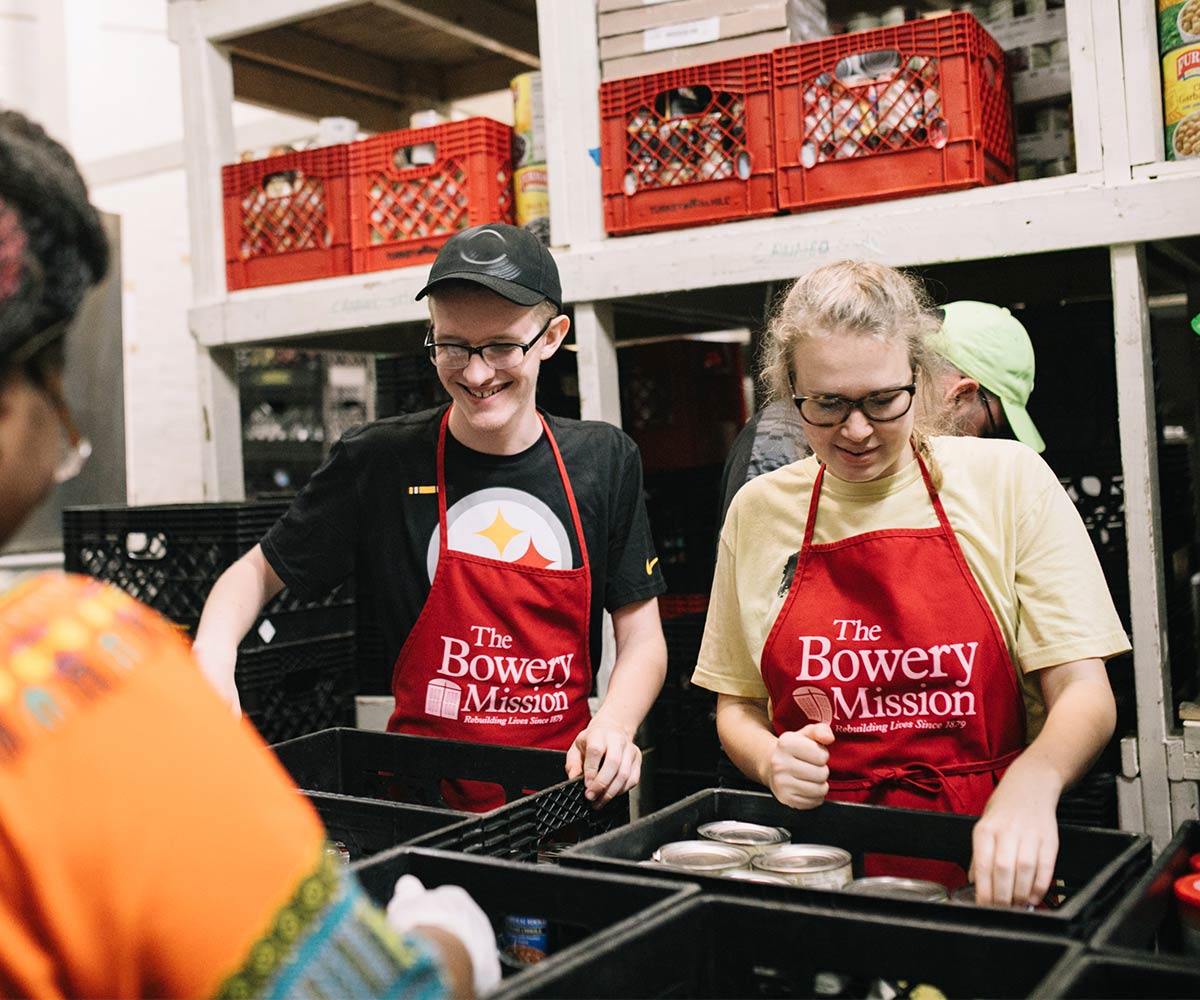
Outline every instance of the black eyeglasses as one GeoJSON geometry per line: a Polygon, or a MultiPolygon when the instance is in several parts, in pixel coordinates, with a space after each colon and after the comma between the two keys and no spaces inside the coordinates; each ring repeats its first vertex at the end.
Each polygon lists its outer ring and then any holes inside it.
{"type": "Polygon", "coordinates": [[[869,422],[887,422],[899,419],[908,413],[911,408],[916,388],[915,380],[908,385],[878,390],[856,399],[850,399],[836,395],[792,396],[793,400],[803,420],[813,426],[826,427],[836,426],[848,419],[854,409],[859,409],[869,422]]]}
{"type": "Polygon", "coordinates": [[[976,392],[986,412],[989,430],[988,436],[993,438],[1001,436],[995,420],[988,394],[981,385],[976,392]]]}
{"type": "Polygon", "coordinates": [[[532,339],[526,343],[493,343],[478,347],[456,344],[439,344],[434,342],[435,330],[430,326],[424,344],[428,351],[431,362],[438,368],[448,370],[460,370],[466,368],[472,355],[479,355],[487,366],[495,370],[512,369],[522,364],[527,353],[547,331],[556,318],[557,314],[549,319],[532,339]]]}

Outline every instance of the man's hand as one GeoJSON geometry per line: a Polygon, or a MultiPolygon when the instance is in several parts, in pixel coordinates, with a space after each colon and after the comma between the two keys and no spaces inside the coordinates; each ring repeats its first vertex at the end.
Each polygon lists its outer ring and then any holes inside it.
{"type": "Polygon", "coordinates": [[[207,644],[195,643],[192,648],[192,652],[206,678],[224,701],[229,704],[235,717],[241,718],[240,700],[235,681],[235,671],[237,655],[236,647],[230,649],[218,644],[207,644]]]}
{"type": "Polygon", "coordinates": [[[605,719],[601,713],[596,715],[589,726],[578,735],[567,753],[566,770],[568,778],[573,779],[583,774],[586,798],[600,807],[637,785],[640,779],[642,753],[628,730],[605,719]]]}
{"type": "Polygon", "coordinates": [[[779,736],[769,761],[768,783],[772,792],[781,803],[799,809],[810,809],[823,804],[829,789],[828,746],[835,742],[832,730],[825,722],[809,725],[798,731],[788,731],[779,736]]]}

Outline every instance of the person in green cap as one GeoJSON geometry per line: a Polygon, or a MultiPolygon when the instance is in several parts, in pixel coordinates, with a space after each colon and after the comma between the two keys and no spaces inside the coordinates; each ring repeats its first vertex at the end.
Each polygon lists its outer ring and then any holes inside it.
{"type": "Polygon", "coordinates": [[[933,382],[934,406],[941,405],[950,430],[963,436],[1002,437],[1006,429],[1017,439],[1041,454],[1046,445],[1025,408],[1034,387],[1035,359],[1032,344],[1024,326],[1006,308],[979,301],[965,300],[948,303],[942,310],[941,328],[929,341],[940,367],[933,382]]]}
{"type": "MultiPolygon", "coordinates": [[[[941,328],[930,340],[933,367],[932,378],[918,395],[916,405],[923,412],[933,415],[946,432],[962,436],[991,437],[1012,436],[1041,454],[1046,445],[1025,408],[1034,387],[1035,359],[1033,347],[1026,329],[1007,308],[979,301],[963,300],[949,303],[940,310],[941,328]]],[[[810,452],[800,418],[789,400],[774,402],[754,413],[733,443],[723,469],[721,522],[737,490],[755,477],[807,456],[810,452]]]]}

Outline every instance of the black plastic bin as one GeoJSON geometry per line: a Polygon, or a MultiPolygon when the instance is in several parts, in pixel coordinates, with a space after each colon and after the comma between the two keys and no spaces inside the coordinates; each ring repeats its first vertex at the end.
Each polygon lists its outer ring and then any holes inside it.
{"type": "Polygon", "coordinates": [[[265,741],[272,743],[299,737],[312,731],[353,724],[355,709],[354,697],[357,683],[353,634],[343,634],[239,650],[235,675],[242,711],[256,727],[265,741]]]}
{"type": "Polygon", "coordinates": [[[1046,978],[1031,995],[1037,998],[1073,998],[1101,1000],[1126,1000],[1137,997],[1164,999],[1193,1000],[1200,995],[1200,961],[1189,967],[1178,965],[1166,966],[1152,957],[1129,958],[1112,955],[1092,953],[1076,956],[1065,961],[1046,978]]]}
{"type": "Polygon", "coordinates": [[[436,846],[465,852],[531,861],[551,855],[565,845],[574,844],[629,822],[628,795],[624,795],[598,810],[584,798],[582,780],[565,781],[565,752],[493,745],[339,728],[334,728],[275,745],[273,749],[301,789],[445,808],[439,785],[442,777],[490,782],[503,786],[507,804],[479,816],[479,822],[466,830],[439,840],[436,846]]]}
{"type": "MultiPolygon", "coordinates": [[[[1183,949],[1173,886],[1175,879],[1190,872],[1189,857],[1200,852],[1200,821],[1188,820],[1182,824],[1170,843],[1100,925],[1090,943],[1093,949],[1135,960],[1152,957],[1159,966],[1168,964],[1200,971],[1200,956],[1188,955],[1183,949]]],[[[1192,995],[1200,997],[1200,989],[1192,995]]]]}
{"type": "Polygon", "coordinates": [[[354,798],[305,790],[304,795],[318,812],[330,839],[346,845],[352,862],[363,860],[384,851],[403,845],[419,845],[436,842],[448,836],[460,835],[478,820],[458,812],[427,807],[354,798]]]}
{"type": "MultiPolygon", "coordinates": [[[[415,874],[427,889],[446,884],[463,886],[489,917],[498,933],[502,930],[505,916],[537,917],[546,921],[551,955],[541,964],[547,968],[576,956],[588,954],[597,941],[633,931],[645,921],[696,892],[695,886],[647,878],[565,870],[556,866],[521,865],[489,858],[470,857],[439,851],[403,847],[352,867],[369,895],[381,905],[387,906],[398,878],[405,874],[415,874]]],[[[528,970],[505,969],[508,986],[517,984],[539,966],[530,966],[528,970]]]]}
{"type": "MultiPolygon", "coordinates": [[[[966,871],[970,862],[974,817],[828,801],[814,810],[793,810],[767,794],[711,788],[564,853],[562,863],[610,871],[646,871],[640,863],[665,842],[695,838],[698,825],[718,819],[734,819],[789,828],[793,842],[840,846],[851,853],[856,877],[860,874],[863,853],[884,853],[954,862],[966,871]]],[[[799,887],[734,881],[664,868],[652,870],[697,883],[708,892],[783,901],[794,900],[840,911],[891,913],[898,918],[967,922],[1028,932],[1085,937],[1151,862],[1151,844],[1147,836],[1062,825],[1056,877],[1065,882],[1066,901],[1056,908],[1030,911],[1014,908],[956,905],[857,895],[799,887]]]]}
{"type": "MultiPolygon", "coordinates": [[[[64,569],[108,581],[193,634],[209,592],[221,573],[252,548],[290,506],[289,498],[262,501],[139,506],[107,505],[68,508],[63,511],[64,569]]],[[[269,603],[241,644],[242,651],[274,644],[355,631],[353,586],[348,582],[318,600],[308,600],[284,591],[269,603]]]]}
{"type": "Polygon", "coordinates": [[[507,995],[527,997],[737,997],[894,996],[875,986],[877,979],[895,987],[898,983],[935,985],[947,997],[1026,997],[1057,965],[1082,952],[1082,945],[1064,938],[876,915],[843,913],[816,906],[756,902],[720,896],[691,897],[668,910],[640,920],[635,927],[609,934],[583,952],[514,980],[507,995]]]}

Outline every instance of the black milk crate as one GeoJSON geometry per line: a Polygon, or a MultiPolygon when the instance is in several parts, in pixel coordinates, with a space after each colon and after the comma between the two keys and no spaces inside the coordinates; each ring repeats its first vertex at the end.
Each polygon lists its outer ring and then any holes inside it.
{"type": "Polygon", "coordinates": [[[449,810],[356,798],[304,790],[303,794],[317,811],[331,840],[338,841],[348,848],[351,862],[363,860],[387,850],[403,845],[416,846],[434,841],[451,833],[460,833],[478,821],[461,813],[449,810]]]}
{"type": "MultiPolygon", "coordinates": [[[[828,801],[814,810],[791,810],[768,794],[710,788],[621,828],[566,851],[561,863],[609,871],[644,871],[642,863],[663,843],[696,838],[698,826],[714,820],[732,819],[788,828],[793,842],[835,845],[851,853],[855,877],[862,875],[862,855],[878,853],[944,861],[960,866],[965,877],[971,857],[974,817],[929,811],[908,810],[828,801]]],[[[664,868],[653,870],[701,885],[707,892],[816,904],[833,910],[890,913],[902,919],[963,921],[1018,931],[1085,937],[1150,863],[1152,846],[1146,836],[1080,827],[1059,826],[1060,847],[1055,876],[1063,882],[1064,901],[1056,907],[1028,911],[1016,908],[958,905],[948,911],[948,904],[865,896],[802,887],[743,882],[664,868]]]]}
{"type": "Polygon", "coordinates": [[[695,887],[654,879],[643,874],[633,877],[567,870],[552,866],[522,865],[490,858],[469,857],[436,850],[403,847],[352,866],[366,892],[381,906],[387,906],[397,880],[406,873],[416,876],[427,889],[447,884],[462,886],[489,917],[498,935],[503,929],[505,916],[537,917],[546,920],[550,951],[549,957],[526,970],[514,970],[502,965],[506,978],[495,998],[531,975],[533,969],[548,968],[589,952],[597,940],[633,930],[643,921],[695,893],[695,887]]]}
{"type": "Polygon", "coordinates": [[[1030,996],[1050,1000],[1065,998],[1079,998],[1083,1000],[1126,1000],[1131,997],[1174,998],[1192,1000],[1200,996],[1200,963],[1195,962],[1190,966],[1166,966],[1152,957],[1131,958],[1094,953],[1080,955],[1063,961],[1038,987],[1030,996]]]}
{"type": "Polygon", "coordinates": [[[820,906],[758,902],[721,896],[690,897],[621,931],[607,934],[588,950],[529,973],[511,984],[508,997],[894,997],[899,983],[934,986],[946,997],[1026,997],[1053,970],[1081,954],[1083,945],[1064,938],[940,921],[834,911],[820,906]]]}
{"type": "Polygon", "coordinates": [[[336,635],[239,650],[235,675],[242,711],[256,727],[265,741],[272,743],[341,725],[353,725],[357,682],[354,653],[354,634],[336,635]]]}
{"type": "Polygon", "coordinates": [[[565,752],[465,742],[343,728],[334,728],[273,746],[278,758],[302,789],[446,808],[439,784],[445,778],[490,782],[502,786],[507,804],[480,815],[480,821],[468,829],[439,839],[435,846],[466,852],[531,861],[552,855],[565,844],[578,843],[629,821],[628,795],[623,795],[597,810],[584,798],[582,780],[566,781],[565,752]]]}
{"type": "MultiPolygon", "coordinates": [[[[1188,820],[1183,823],[1169,844],[1098,928],[1090,943],[1093,949],[1127,959],[1153,958],[1157,964],[1191,968],[1200,972],[1200,958],[1184,952],[1173,885],[1177,878],[1191,872],[1189,857],[1200,852],[1200,821],[1188,820]]],[[[1200,996],[1199,989],[1192,995],[1200,996]]]]}
{"type": "MultiPolygon", "coordinates": [[[[136,506],[113,505],[66,508],[63,513],[64,569],[109,582],[193,634],[211,589],[222,572],[258,543],[290,505],[290,498],[245,502],[136,506]]],[[[273,643],[354,630],[354,587],[347,582],[315,602],[284,591],[268,604],[241,644],[241,649],[256,649],[273,643]]]]}
{"type": "Polygon", "coordinates": [[[430,362],[428,355],[376,356],[375,363],[376,395],[376,419],[418,412],[438,406],[449,401],[449,397],[439,380],[436,369],[430,362]]]}

